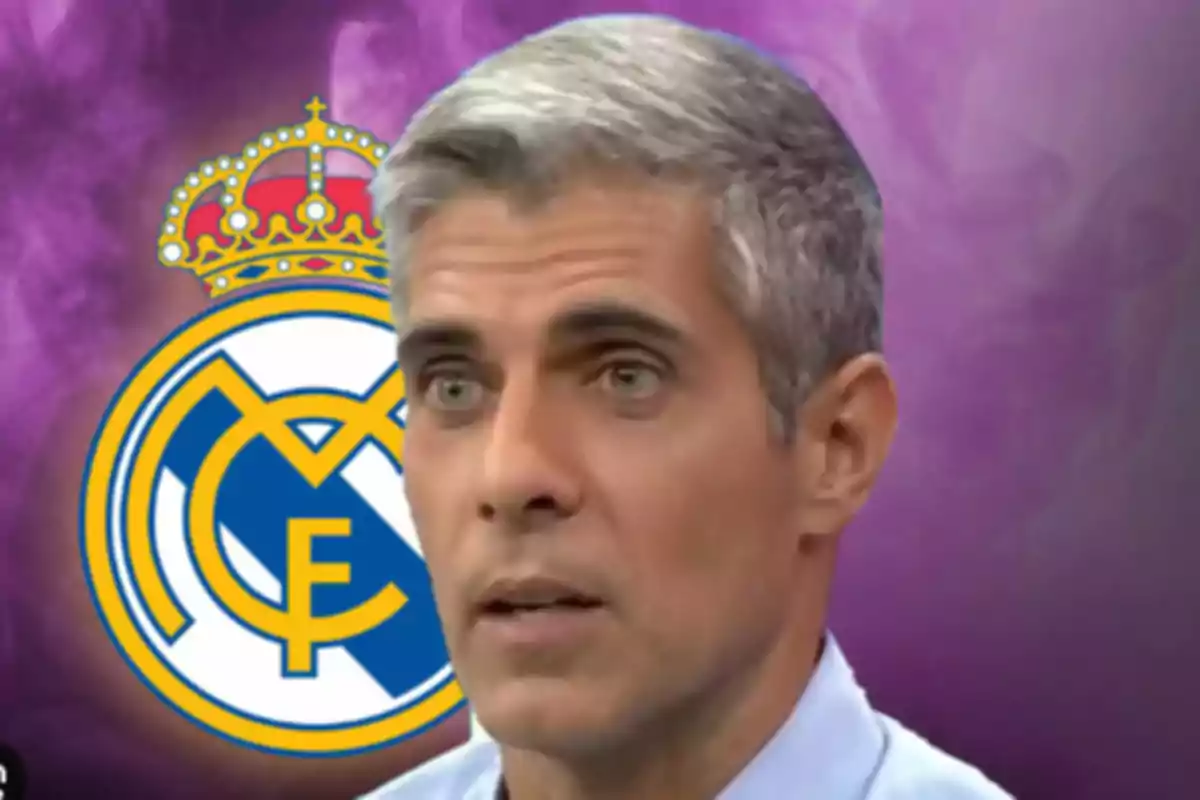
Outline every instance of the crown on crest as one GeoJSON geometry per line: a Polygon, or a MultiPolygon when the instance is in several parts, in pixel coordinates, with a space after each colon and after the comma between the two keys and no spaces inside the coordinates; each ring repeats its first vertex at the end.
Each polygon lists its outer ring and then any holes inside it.
{"type": "Polygon", "coordinates": [[[340,277],[386,286],[387,266],[381,227],[374,217],[365,179],[354,177],[332,177],[325,175],[325,155],[332,149],[355,154],[377,169],[389,149],[371,134],[321,117],[327,106],[316,96],[304,107],[311,114],[305,122],[265,131],[238,154],[222,156],[202,163],[172,191],[158,243],[159,260],[165,267],[186,269],[201,279],[214,297],[255,284],[298,278],[340,277]],[[302,152],[307,156],[305,174],[252,179],[260,165],[283,152],[302,152]]]}

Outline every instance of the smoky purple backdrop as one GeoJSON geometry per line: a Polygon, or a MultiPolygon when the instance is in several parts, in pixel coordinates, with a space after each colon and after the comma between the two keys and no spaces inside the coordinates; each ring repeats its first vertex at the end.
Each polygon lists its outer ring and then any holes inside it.
{"type": "Polygon", "coordinates": [[[1200,397],[1200,154],[1200,7],[1189,0],[1017,0],[989,3],[924,0],[665,0],[650,3],[555,0],[268,1],[230,0],[0,0],[0,739],[25,753],[34,800],[101,794],[123,798],[349,798],[464,736],[464,721],[372,757],[314,762],[248,753],[194,730],[141,689],[104,637],[88,599],[79,562],[75,512],[84,451],[117,382],[155,342],[206,302],[191,278],[155,267],[154,246],[162,199],[192,166],[296,115],[313,92],[332,96],[335,117],[393,138],[419,102],[482,54],[562,18],[601,11],[656,10],[744,36],[785,58],[818,89],[860,146],[881,185],[886,207],[887,350],[902,394],[902,425],[882,486],[846,539],[833,624],[876,704],[989,773],[1023,799],[1185,800],[1198,794],[1190,778],[1198,742],[1200,566],[1200,423],[1192,413],[1200,397]]]}

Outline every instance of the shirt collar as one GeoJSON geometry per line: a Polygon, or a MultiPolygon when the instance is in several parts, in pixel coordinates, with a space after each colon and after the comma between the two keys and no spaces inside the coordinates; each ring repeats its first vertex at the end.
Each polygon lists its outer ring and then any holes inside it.
{"type": "Polygon", "coordinates": [[[886,747],[886,734],[834,638],[827,633],[818,664],[790,717],[760,752],[720,794],[717,800],[755,800],[777,797],[785,786],[789,796],[826,798],[851,800],[865,796],[882,761],[886,747]]]}
{"type": "MultiPolygon", "coordinates": [[[[752,760],[719,795],[717,800],[760,800],[777,797],[785,790],[789,796],[828,798],[832,800],[856,800],[865,797],[883,760],[887,744],[885,732],[833,636],[827,632],[819,661],[800,699],[788,719],[752,760]]],[[[471,798],[503,798],[498,752],[494,769],[473,787],[471,798]]]]}

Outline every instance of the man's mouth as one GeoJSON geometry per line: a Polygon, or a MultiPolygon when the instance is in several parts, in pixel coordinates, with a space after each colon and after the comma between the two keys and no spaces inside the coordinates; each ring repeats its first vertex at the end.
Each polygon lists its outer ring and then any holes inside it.
{"type": "Polygon", "coordinates": [[[548,578],[537,577],[514,580],[501,580],[494,583],[485,593],[479,605],[480,614],[489,617],[512,617],[537,613],[566,613],[592,610],[602,607],[603,601],[598,597],[564,582],[548,578]]]}

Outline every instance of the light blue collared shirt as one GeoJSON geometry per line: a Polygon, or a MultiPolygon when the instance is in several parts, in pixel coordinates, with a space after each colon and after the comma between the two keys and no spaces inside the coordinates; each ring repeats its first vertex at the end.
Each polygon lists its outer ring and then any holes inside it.
{"type": "MultiPolygon", "coordinates": [[[[785,798],[811,798],[815,800],[1012,800],[1012,796],[991,782],[979,770],[946,754],[890,718],[873,710],[833,637],[828,635],[819,663],[791,716],[740,774],[718,796],[715,800],[781,800],[785,798]]],[[[465,744],[388,783],[360,800],[495,800],[502,779],[498,744],[483,738],[465,744]]]]}

